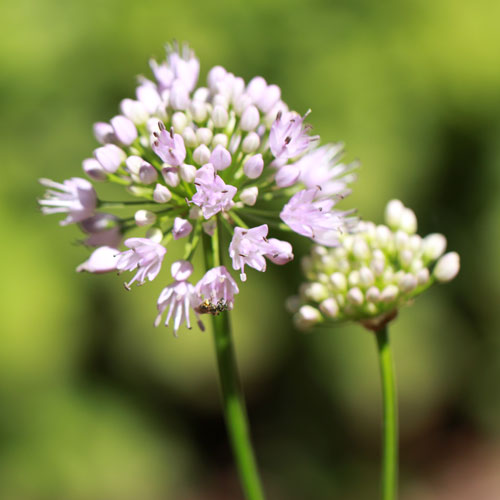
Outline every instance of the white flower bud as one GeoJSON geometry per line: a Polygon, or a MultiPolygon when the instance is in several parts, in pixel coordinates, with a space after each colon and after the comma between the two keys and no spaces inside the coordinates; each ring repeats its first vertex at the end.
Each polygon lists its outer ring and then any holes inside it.
{"type": "Polygon", "coordinates": [[[180,165],[179,170],[179,174],[182,180],[183,180],[189,183],[193,182],[197,169],[195,166],[187,164],[183,163],[185,164],[180,165]]]}
{"type": "Polygon", "coordinates": [[[315,308],[308,305],[303,305],[299,310],[294,316],[294,322],[296,327],[300,329],[306,329],[311,327],[321,321],[321,315],[319,311],[315,308]]]}
{"type": "Polygon", "coordinates": [[[156,220],[156,216],[152,211],[141,209],[136,212],[134,216],[135,221],[137,226],[145,226],[154,224],[156,220]]]}
{"type": "Polygon", "coordinates": [[[339,312],[339,307],[337,303],[334,298],[330,297],[322,301],[319,306],[320,311],[326,316],[330,318],[334,318],[338,316],[339,312]]]}
{"type": "Polygon", "coordinates": [[[134,123],[128,118],[122,115],[118,115],[111,119],[111,126],[113,127],[114,133],[119,142],[127,146],[131,145],[135,140],[138,136],[137,130],[134,123]]]}
{"type": "Polygon", "coordinates": [[[106,144],[105,146],[98,148],[94,151],[94,155],[105,171],[110,173],[114,173],[127,158],[126,153],[114,144],[106,144]]]}
{"type": "Polygon", "coordinates": [[[207,76],[207,82],[210,89],[214,93],[217,89],[217,83],[225,78],[227,71],[221,66],[215,66],[211,68],[207,76]]]}
{"type": "Polygon", "coordinates": [[[409,292],[416,288],[417,284],[418,284],[417,279],[413,274],[407,273],[398,280],[399,288],[404,292],[409,292]]]}
{"type": "Polygon", "coordinates": [[[383,256],[382,258],[378,257],[373,259],[370,263],[370,267],[376,277],[381,276],[385,269],[385,257],[383,256]]]}
{"type": "Polygon", "coordinates": [[[184,140],[185,146],[190,148],[194,148],[198,146],[198,142],[195,131],[190,127],[186,127],[182,132],[182,136],[184,140]]]}
{"type": "Polygon", "coordinates": [[[254,186],[255,187],[250,187],[243,190],[240,195],[240,200],[246,205],[251,206],[255,205],[258,195],[258,188],[254,186]]]}
{"type": "Polygon", "coordinates": [[[389,201],[385,209],[385,221],[387,225],[393,229],[399,229],[401,221],[405,207],[401,201],[396,199],[389,201]]]}
{"type": "Polygon", "coordinates": [[[414,273],[414,274],[421,270],[423,267],[424,269],[424,264],[422,260],[419,258],[414,258],[409,267],[410,272],[414,273]]]}
{"type": "Polygon", "coordinates": [[[252,131],[256,129],[260,121],[260,115],[258,109],[253,105],[249,105],[243,112],[241,116],[240,125],[241,129],[248,132],[252,131]]]}
{"type": "Polygon", "coordinates": [[[157,117],[152,117],[150,118],[149,118],[146,124],[146,128],[149,133],[151,134],[160,132],[159,121],[157,117]]]}
{"type": "Polygon", "coordinates": [[[371,285],[374,283],[375,279],[372,271],[367,267],[364,266],[360,268],[359,273],[359,281],[361,285],[366,287],[371,285]]]}
{"type": "Polygon", "coordinates": [[[422,239],[418,234],[414,234],[410,236],[409,245],[410,249],[415,253],[421,252],[420,251],[422,247],[422,239]]]}
{"type": "Polygon", "coordinates": [[[414,234],[417,229],[417,219],[415,213],[410,209],[405,207],[401,214],[401,218],[399,226],[401,229],[409,234],[414,234]]]}
{"type": "Polygon", "coordinates": [[[208,147],[204,144],[202,144],[196,148],[193,153],[193,158],[196,163],[201,166],[209,162],[210,158],[211,152],[208,147]]]}
{"type": "Polygon", "coordinates": [[[326,287],[320,283],[316,282],[306,284],[303,289],[303,293],[306,299],[311,300],[315,302],[320,302],[328,297],[328,291],[326,287]]]}
{"type": "Polygon", "coordinates": [[[359,271],[355,270],[354,270],[350,272],[348,276],[348,283],[350,287],[357,286],[359,283],[360,285],[360,275],[359,271]]]}
{"type": "Polygon", "coordinates": [[[260,137],[255,132],[251,132],[243,139],[242,146],[242,150],[246,153],[251,153],[255,151],[259,148],[260,144],[260,137]]]}
{"type": "Polygon", "coordinates": [[[176,110],[186,110],[190,102],[188,90],[180,80],[175,80],[170,90],[169,97],[169,101],[172,108],[176,110]]]}
{"type": "Polygon", "coordinates": [[[161,242],[163,238],[163,234],[162,232],[159,228],[155,227],[153,228],[149,228],[146,232],[146,238],[147,238],[157,243],[161,243],[161,242]]]}
{"type": "Polygon", "coordinates": [[[351,269],[349,261],[346,259],[342,259],[338,261],[337,266],[339,271],[346,274],[349,273],[351,269]]]}
{"type": "Polygon", "coordinates": [[[414,256],[413,252],[409,249],[405,249],[399,252],[399,259],[403,267],[408,267],[411,263],[414,257],[414,256]]]}
{"type": "Polygon", "coordinates": [[[368,259],[370,256],[370,250],[368,245],[365,240],[361,237],[355,237],[354,240],[352,250],[353,253],[356,258],[362,260],[368,259]]]}
{"type": "Polygon", "coordinates": [[[227,135],[222,133],[217,133],[213,138],[211,143],[214,148],[219,145],[225,148],[226,148],[228,143],[228,139],[227,135]]]}
{"type": "Polygon", "coordinates": [[[209,162],[213,165],[216,170],[223,170],[231,165],[232,159],[231,155],[228,150],[223,147],[219,145],[215,147],[211,153],[209,162]]]}
{"type": "Polygon", "coordinates": [[[310,256],[304,256],[301,260],[301,267],[304,273],[307,274],[314,268],[314,265],[312,260],[310,256]]]}
{"type": "Polygon", "coordinates": [[[226,109],[227,109],[229,105],[229,101],[227,96],[222,94],[216,94],[213,98],[213,103],[214,107],[216,106],[220,106],[226,109]]]}
{"type": "Polygon", "coordinates": [[[175,112],[172,117],[172,125],[176,133],[181,134],[188,124],[188,120],[185,113],[183,112],[175,112]]]}
{"type": "Polygon", "coordinates": [[[401,251],[405,249],[409,248],[409,237],[407,233],[403,231],[399,230],[395,233],[394,237],[395,245],[398,250],[401,251]]]}
{"type": "Polygon", "coordinates": [[[391,284],[391,285],[386,286],[382,291],[380,296],[380,300],[384,302],[389,303],[395,300],[399,293],[399,290],[397,286],[391,284]]]}
{"type": "Polygon", "coordinates": [[[208,105],[204,102],[197,101],[193,101],[191,104],[190,109],[193,120],[197,123],[202,123],[207,119],[208,115],[208,105]]]}
{"type": "Polygon", "coordinates": [[[226,108],[222,106],[218,105],[214,107],[211,115],[213,123],[214,123],[214,127],[219,128],[223,128],[227,125],[229,118],[228,112],[226,108]]]}
{"type": "Polygon", "coordinates": [[[209,128],[201,127],[203,128],[199,128],[196,132],[196,136],[199,142],[199,143],[207,145],[211,143],[213,136],[213,132],[209,128]]]}
{"type": "Polygon", "coordinates": [[[376,233],[375,237],[377,242],[380,247],[385,248],[387,247],[392,240],[392,233],[388,227],[384,225],[380,225],[376,227],[376,233]]]}
{"type": "Polygon", "coordinates": [[[423,241],[423,253],[424,257],[430,260],[435,260],[439,258],[444,252],[446,248],[447,242],[445,237],[441,234],[437,233],[433,233],[425,237],[423,241]]]}
{"type": "Polygon", "coordinates": [[[262,173],[264,166],[264,162],[261,154],[257,154],[249,158],[244,164],[243,170],[246,176],[251,179],[255,179],[259,177],[262,173]]]}
{"type": "Polygon", "coordinates": [[[234,154],[238,148],[241,141],[241,135],[239,134],[233,134],[231,138],[229,143],[229,147],[228,148],[232,155],[233,154],[234,154]]]}
{"type": "Polygon", "coordinates": [[[340,246],[333,249],[333,254],[335,258],[339,260],[341,259],[345,259],[347,256],[347,251],[341,246],[340,246]]]}
{"type": "Polygon", "coordinates": [[[207,235],[212,236],[214,235],[217,224],[216,220],[212,219],[210,220],[202,223],[202,226],[203,230],[207,235]]]}
{"type": "Polygon", "coordinates": [[[370,302],[378,302],[380,298],[380,292],[378,288],[374,286],[371,286],[366,292],[366,300],[370,302]]]}
{"type": "Polygon", "coordinates": [[[440,282],[447,282],[452,280],[458,274],[460,267],[460,258],[457,252],[449,252],[440,258],[437,263],[434,269],[433,273],[436,279],[440,282]]]}
{"type": "Polygon", "coordinates": [[[252,104],[252,100],[250,96],[245,93],[240,95],[234,100],[234,104],[233,107],[235,111],[238,115],[241,115],[245,110],[248,107],[252,104]]]}
{"type": "Polygon", "coordinates": [[[383,272],[382,274],[382,278],[384,282],[388,283],[392,281],[393,281],[395,274],[393,269],[391,268],[393,267],[385,267],[383,272]]]}
{"type": "Polygon", "coordinates": [[[143,104],[139,101],[134,100],[130,99],[123,99],[120,104],[120,109],[124,116],[130,119],[134,124],[138,125],[146,123],[149,117],[149,113],[143,104]]]}
{"type": "Polygon", "coordinates": [[[164,186],[161,184],[157,184],[154,190],[153,194],[153,198],[155,202],[160,203],[166,203],[171,200],[172,196],[171,192],[169,190],[166,186],[164,186]]]}
{"type": "Polygon", "coordinates": [[[364,297],[362,292],[359,288],[355,287],[348,290],[346,297],[348,301],[355,305],[361,305],[364,301],[364,297]]]}
{"type": "Polygon", "coordinates": [[[250,80],[247,87],[246,92],[252,99],[255,103],[258,100],[265,90],[267,86],[267,83],[265,79],[259,76],[256,76],[250,80]]]}
{"type": "Polygon", "coordinates": [[[430,276],[429,269],[425,267],[424,267],[417,272],[417,279],[418,285],[422,285],[426,284],[429,280],[430,276]]]}
{"type": "Polygon", "coordinates": [[[281,96],[281,90],[278,86],[273,84],[268,86],[263,92],[259,98],[257,103],[260,109],[265,113],[269,112],[273,107],[279,100],[281,96]]]}

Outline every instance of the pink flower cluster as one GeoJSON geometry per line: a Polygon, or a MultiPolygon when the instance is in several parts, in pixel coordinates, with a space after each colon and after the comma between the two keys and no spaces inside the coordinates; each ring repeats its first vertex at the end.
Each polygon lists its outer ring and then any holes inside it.
{"type": "Polygon", "coordinates": [[[77,270],[95,273],[136,271],[126,287],[154,280],[159,274],[171,240],[185,244],[185,259],[171,264],[173,282],[164,289],[158,301],[157,325],[166,310],[166,324],[172,321],[176,333],[182,323],[190,324],[190,309],[197,315],[220,313],[233,307],[238,287],[224,265],[209,269],[196,286],[188,282],[193,270],[190,262],[200,241],[209,237],[219,242],[219,231],[228,230],[231,239],[227,252],[220,253],[222,260],[229,258],[243,281],[247,279],[246,268],[266,271],[267,261],[282,266],[293,259],[292,243],[269,234],[276,226],[284,235],[295,233],[327,246],[337,246],[339,232],[345,228],[348,212],[335,209],[335,204],[349,192],[348,186],[354,179],[353,164],[341,164],[342,146],[335,144],[318,146],[319,136],[310,135],[310,125],[304,123],[309,113],[302,115],[289,109],[282,99],[280,88],[259,76],[247,82],[219,66],[210,69],[205,86],[197,86],[200,63],[188,46],[168,46],[165,62],[151,61],[152,79],[141,77],[133,99],[123,99],[119,114],[108,121],[94,124],[94,135],[100,144],[81,166],[89,180],[74,177],[60,184],[46,179],[40,181],[48,190],[40,203],[43,214],[63,213],[67,216],[60,224],[77,223],[86,235],[84,244],[97,248],[77,270]],[[114,200],[101,200],[93,186],[104,182],[113,183],[124,191],[114,200]],[[124,239],[128,232],[140,228],[145,234],[124,239]]]}

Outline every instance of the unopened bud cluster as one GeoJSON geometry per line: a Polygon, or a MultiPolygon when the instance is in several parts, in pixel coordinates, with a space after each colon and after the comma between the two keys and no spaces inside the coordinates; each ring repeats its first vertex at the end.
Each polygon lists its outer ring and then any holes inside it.
{"type": "Polygon", "coordinates": [[[411,301],[435,282],[448,282],[457,275],[460,266],[459,255],[455,252],[444,254],[446,247],[446,238],[441,234],[434,233],[423,238],[416,234],[417,220],[413,211],[405,206],[398,200],[392,200],[386,205],[385,218],[386,225],[376,225],[372,222],[360,221],[351,233],[340,236],[340,245],[334,249],[316,245],[310,254],[302,259],[303,270],[308,281],[300,287],[299,295],[289,299],[288,306],[295,313],[294,320],[298,328],[306,329],[324,321],[359,321],[368,329],[378,330],[395,317],[399,308],[411,301]]]}

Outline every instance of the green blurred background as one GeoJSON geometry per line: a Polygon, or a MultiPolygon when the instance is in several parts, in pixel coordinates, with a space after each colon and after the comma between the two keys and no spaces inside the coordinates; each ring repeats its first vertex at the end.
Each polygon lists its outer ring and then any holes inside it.
{"type": "MultiPolygon", "coordinates": [[[[248,80],[256,73],[281,86],[285,101],[302,113],[312,107],[311,122],[324,141],[345,141],[349,158],[362,160],[359,179],[344,207],[357,207],[361,216],[380,222],[385,201],[397,197],[417,212],[420,234],[442,231],[462,258],[462,272],[453,283],[430,290],[414,306],[403,311],[391,328],[395,347],[401,417],[401,498],[408,500],[500,499],[500,315],[500,195],[500,3],[488,0],[470,2],[417,0],[376,2],[367,0],[216,2],[3,0],[0,7],[0,147],[1,151],[0,220],[3,235],[0,316],[0,498],[7,500],[129,500],[236,500],[241,498],[223,425],[210,335],[194,330],[174,339],[169,330],[152,328],[156,299],[165,279],[125,294],[120,277],[75,274],[74,269],[87,256],[75,228],[59,228],[55,217],[42,217],[37,210],[38,176],[60,180],[80,174],[80,163],[96,146],[91,130],[93,122],[113,117],[122,98],[133,94],[136,74],[148,73],[148,57],[162,58],[165,41],[188,40],[201,60],[203,80],[209,68],[218,63],[248,80]]],[[[244,382],[255,444],[270,500],[375,499],[378,492],[380,394],[373,336],[356,325],[308,335],[295,332],[282,304],[301,282],[297,262],[285,268],[272,267],[266,274],[250,273],[234,313],[237,351],[244,382]]]]}

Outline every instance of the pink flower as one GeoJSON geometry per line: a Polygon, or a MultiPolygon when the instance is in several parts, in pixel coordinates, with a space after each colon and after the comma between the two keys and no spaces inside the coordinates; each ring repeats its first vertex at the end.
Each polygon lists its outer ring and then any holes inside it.
{"type": "Polygon", "coordinates": [[[84,179],[75,177],[65,181],[61,184],[48,179],[43,178],[39,180],[42,185],[49,188],[45,194],[45,198],[39,201],[41,208],[43,214],[64,213],[68,213],[67,218],[60,222],[60,225],[67,225],[71,223],[78,222],[90,217],[93,215],[97,205],[97,195],[91,183],[84,179]]]}
{"type": "Polygon", "coordinates": [[[213,165],[209,163],[199,169],[196,173],[194,182],[197,192],[192,198],[192,202],[201,208],[205,219],[208,219],[220,211],[228,210],[234,205],[233,198],[237,192],[237,188],[233,186],[225,184],[221,177],[216,174],[213,165]]]}
{"type": "Polygon", "coordinates": [[[205,310],[199,310],[199,312],[207,312],[212,314],[216,314],[225,310],[232,310],[234,302],[234,295],[239,293],[239,289],[235,281],[224,266],[219,266],[209,270],[197,284],[196,289],[197,295],[204,301],[201,306],[205,305],[205,310]],[[205,304],[208,301],[208,305],[205,304]]]}
{"type": "Polygon", "coordinates": [[[182,47],[181,51],[177,48],[169,52],[167,59],[170,68],[174,76],[174,80],[180,80],[186,88],[189,93],[195,88],[198,79],[200,66],[199,60],[195,56],[193,51],[187,46],[182,47]]]}
{"type": "MultiPolygon", "coordinates": [[[[157,307],[159,312],[155,321],[155,327],[160,324],[164,311],[169,308],[164,325],[168,326],[170,319],[174,317],[174,335],[177,336],[177,332],[181,324],[185,321],[188,328],[191,328],[190,319],[190,310],[198,307],[201,301],[197,294],[194,286],[186,280],[192,275],[193,266],[187,261],[177,261],[172,265],[171,272],[175,281],[163,289],[158,299],[157,307]]],[[[201,330],[205,330],[196,312],[195,313],[198,319],[198,324],[201,330]]]]}
{"type": "Polygon", "coordinates": [[[327,199],[314,201],[320,188],[303,190],[296,193],[284,207],[280,215],[281,219],[293,230],[299,234],[309,237],[318,243],[327,246],[334,246],[338,245],[338,233],[344,226],[344,221],[343,217],[347,212],[333,211],[332,209],[336,202],[332,199],[327,199]]]}
{"type": "Polygon", "coordinates": [[[88,259],[76,268],[76,272],[80,272],[84,271],[97,274],[104,273],[116,270],[117,259],[120,252],[115,248],[107,246],[102,246],[93,251],[93,252],[88,259]]]}
{"type": "Polygon", "coordinates": [[[308,147],[310,142],[318,138],[317,136],[308,136],[309,126],[303,126],[303,122],[309,112],[302,117],[293,112],[288,112],[284,114],[279,112],[274,123],[272,124],[269,137],[269,144],[271,151],[275,158],[286,159],[294,158],[304,152],[308,147]]]}
{"type": "Polygon", "coordinates": [[[159,122],[160,132],[154,132],[153,135],[155,139],[152,142],[153,151],[165,162],[172,166],[178,166],[182,164],[186,156],[186,150],[182,136],[173,133],[173,128],[168,132],[166,131],[162,122],[159,122]]]}
{"type": "Polygon", "coordinates": [[[354,174],[348,174],[355,165],[346,165],[338,162],[342,153],[343,144],[329,144],[310,151],[295,163],[300,172],[300,179],[307,188],[314,188],[319,186],[322,190],[317,196],[324,197],[341,193],[344,194],[348,192],[347,188],[347,184],[355,180],[354,174]]]}
{"type": "Polygon", "coordinates": [[[244,266],[247,265],[257,270],[262,272],[266,270],[266,261],[264,257],[270,250],[270,246],[267,240],[268,226],[265,224],[254,228],[246,229],[239,227],[235,227],[234,234],[229,247],[229,254],[232,260],[234,270],[241,270],[240,277],[242,281],[246,281],[246,275],[244,271],[244,266]]]}
{"type": "Polygon", "coordinates": [[[131,271],[137,268],[139,269],[133,278],[129,283],[125,283],[125,287],[129,290],[132,283],[137,280],[139,284],[145,284],[146,277],[151,282],[159,273],[163,259],[166,253],[166,248],[160,244],[148,238],[128,238],[124,243],[130,250],[120,253],[116,268],[121,271],[131,271]]]}

